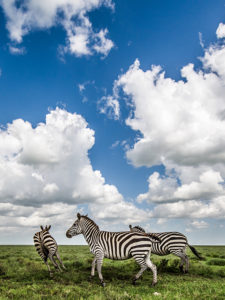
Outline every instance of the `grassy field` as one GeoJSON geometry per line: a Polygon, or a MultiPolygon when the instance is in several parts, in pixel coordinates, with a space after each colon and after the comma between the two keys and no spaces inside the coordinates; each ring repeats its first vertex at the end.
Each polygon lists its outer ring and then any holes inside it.
{"type": "Polygon", "coordinates": [[[188,252],[190,259],[190,274],[180,275],[178,266],[180,260],[173,255],[161,257],[152,255],[153,262],[157,265],[158,271],[158,283],[155,287],[151,287],[152,277],[151,271],[145,271],[142,279],[138,281],[136,286],[131,285],[131,280],[133,276],[139,269],[134,260],[120,261],[112,261],[105,258],[103,266],[103,275],[107,286],[103,289],[99,284],[99,280],[97,274],[93,280],[89,281],[92,256],[87,246],[60,246],[59,249],[61,257],[67,269],[62,273],[55,272],[53,278],[50,278],[46,267],[38,255],[33,246],[0,246],[0,299],[99,299],[134,299],[138,300],[143,299],[196,299],[200,300],[205,299],[225,299],[225,246],[200,246],[196,247],[200,253],[204,256],[204,260],[200,261],[189,251],[188,252]]]}

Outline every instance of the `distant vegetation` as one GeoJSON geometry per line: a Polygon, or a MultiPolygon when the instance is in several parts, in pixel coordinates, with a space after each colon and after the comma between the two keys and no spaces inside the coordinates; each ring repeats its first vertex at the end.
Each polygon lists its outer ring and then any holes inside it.
{"type": "Polygon", "coordinates": [[[188,255],[190,258],[190,270],[189,274],[181,275],[179,271],[179,265],[180,259],[172,255],[161,257],[152,255],[153,262],[157,265],[158,271],[158,283],[155,287],[151,287],[152,277],[151,271],[145,272],[143,278],[137,282],[136,286],[131,285],[131,280],[133,276],[139,269],[134,260],[122,261],[114,261],[105,259],[103,265],[103,275],[107,285],[103,289],[99,284],[97,273],[92,281],[89,281],[92,257],[87,246],[59,246],[59,252],[67,270],[62,273],[54,272],[53,278],[50,278],[47,268],[41,260],[39,256],[36,252],[34,246],[0,246],[0,299],[92,299],[98,300],[105,299],[111,300],[116,299],[120,300],[125,299],[145,300],[150,299],[183,299],[196,299],[200,300],[207,299],[224,299],[225,291],[225,246],[200,246],[196,247],[205,259],[200,262],[188,249],[188,255]]]}

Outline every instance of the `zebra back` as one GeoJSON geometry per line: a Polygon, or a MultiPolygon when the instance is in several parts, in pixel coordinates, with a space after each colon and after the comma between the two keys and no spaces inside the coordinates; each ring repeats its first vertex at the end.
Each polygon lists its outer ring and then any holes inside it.
{"type": "Polygon", "coordinates": [[[34,242],[34,243],[36,250],[42,259],[46,262],[48,257],[48,253],[49,253],[48,249],[44,247],[42,239],[43,239],[41,235],[41,232],[37,232],[37,234],[36,232],[33,238],[34,242]]]}
{"type": "Polygon", "coordinates": [[[34,243],[36,250],[44,261],[47,261],[47,259],[50,251],[53,254],[55,254],[58,248],[58,246],[55,240],[51,235],[49,232],[49,230],[51,226],[46,226],[44,229],[42,225],[41,227],[42,231],[35,233],[35,234],[33,238],[34,239],[34,243]]]}
{"type": "Polygon", "coordinates": [[[129,225],[130,231],[133,232],[139,232],[148,236],[152,238],[154,243],[155,241],[156,243],[161,242],[161,240],[160,236],[157,235],[159,234],[153,233],[146,233],[144,229],[140,226],[136,226],[132,227],[132,225],[129,225]]]}
{"type": "MultiPolygon", "coordinates": [[[[185,248],[188,244],[188,242],[186,236],[179,232],[163,232],[159,233],[154,233],[155,237],[157,237],[160,239],[160,243],[153,242],[152,247],[152,253],[159,255],[166,255],[172,252],[181,251],[181,249],[185,249],[185,248]]],[[[145,230],[139,226],[132,227],[131,225],[129,226],[131,231],[142,232],[145,230]]]]}

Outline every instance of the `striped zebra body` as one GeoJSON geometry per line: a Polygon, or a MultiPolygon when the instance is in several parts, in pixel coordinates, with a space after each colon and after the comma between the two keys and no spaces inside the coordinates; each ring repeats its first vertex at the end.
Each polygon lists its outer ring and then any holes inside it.
{"type": "Polygon", "coordinates": [[[49,271],[51,277],[52,273],[47,261],[49,257],[49,259],[50,259],[57,270],[61,271],[60,265],[56,262],[54,257],[55,255],[58,259],[63,268],[65,269],[65,267],[62,262],[58,252],[58,246],[55,240],[51,235],[49,232],[49,230],[51,226],[47,227],[47,225],[44,229],[41,225],[41,231],[36,233],[35,234],[33,238],[35,247],[38,253],[45,263],[49,271]]]}
{"type": "Polygon", "coordinates": [[[140,256],[143,252],[143,256],[147,255],[149,251],[149,246],[151,249],[152,242],[148,237],[138,233],[134,234],[129,234],[126,232],[112,232],[100,231],[99,236],[99,240],[96,244],[94,248],[94,253],[100,249],[104,252],[104,257],[115,260],[124,260],[132,257],[136,252],[140,256]],[[141,245],[141,248],[138,246],[141,245]]]}
{"type": "Polygon", "coordinates": [[[115,260],[124,260],[133,257],[138,264],[139,264],[141,268],[134,278],[133,283],[138,279],[147,268],[151,269],[153,273],[153,285],[155,285],[157,281],[157,273],[155,265],[151,262],[150,257],[152,243],[151,234],[145,234],[137,232],[112,232],[100,231],[98,226],[89,218],[86,216],[82,216],[79,214],[77,215],[78,219],[74,223],[67,231],[66,236],[70,238],[75,235],[83,234],[87,242],[90,247],[90,251],[94,254],[94,259],[92,265],[91,276],[94,276],[95,271],[95,267],[97,264],[97,269],[101,283],[104,287],[105,285],[101,271],[103,261],[104,257],[115,260]]]}
{"type": "Polygon", "coordinates": [[[48,249],[44,247],[43,242],[43,234],[42,236],[41,232],[37,232],[37,234],[36,232],[33,238],[34,239],[34,243],[36,250],[42,259],[46,262],[48,257],[48,249]]]}
{"type": "MultiPolygon", "coordinates": [[[[161,241],[158,243],[153,242],[152,245],[152,253],[158,255],[162,256],[166,255],[173,254],[177,256],[181,259],[180,268],[181,272],[188,272],[189,266],[189,261],[188,257],[185,252],[187,247],[188,246],[196,256],[200,259],[201,259],[201,257],[193,246],[189,245],[186,236],[181,233],[177,232],[163,232],[161,233],[154,233],[154,235],[158,237],[161,241]],[[183,269],[184,264],[185,265],[185,269],[183,271],[183,269]]],[[[145,232],[145,230],[139,226],[132,227],[130,224],[130,231],[133,232],[145,232]]]]}
{"type": "Polygon", "coordinates": [[[155,233],[155,235],[159,237],[161,239],[161,243],[154,243],[154,245],[152,247],[152,253],[163,256],[164,255],[168,255],[168,254],[182,251],[186,251],[185,250],[188,244],[187,239],[184,235],[178,232],[163,232],[161,233],[155,233]],[[153,249],[154,247],[154,251],[153,249]]]}

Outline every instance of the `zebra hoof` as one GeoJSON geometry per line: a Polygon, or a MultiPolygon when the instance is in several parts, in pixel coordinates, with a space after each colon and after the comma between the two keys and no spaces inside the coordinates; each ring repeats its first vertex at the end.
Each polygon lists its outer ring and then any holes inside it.
{"type": "Polygon", "coordinates": [[[183,266],[180,266],[179,268],[181,273],[185,273],[184,269],[183,271],[183,266]]]}
{"type": "Polygon", "coordinates": [[[133,279],[132,282],[133,285],[136,285],[136,280],[138,279],[133,279]]]}
{"type": "Polygon", "coordinates": [[[152,287],[154,287],[157,283],[158,282],[152,282],[152,287]]]}
{"type": "Polygon", "coordinates": [[[104,281],[101,282],[102,287],[105,287],[106,285],[104,281]]]}
{"type": "Polygon", "coordinates": [[[91,275],[88,277],[89,281],[93,281],[92,280],[94,276],[91,275]]]}

